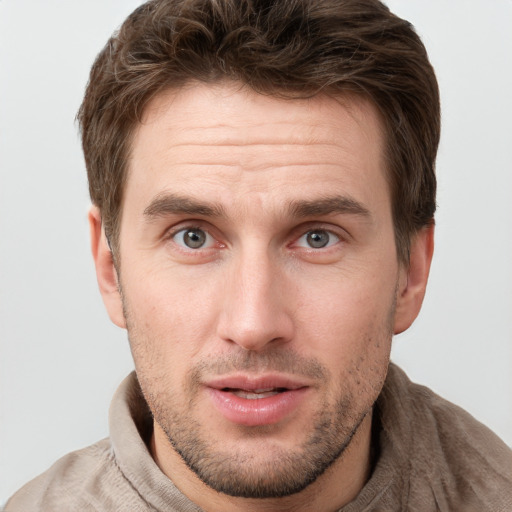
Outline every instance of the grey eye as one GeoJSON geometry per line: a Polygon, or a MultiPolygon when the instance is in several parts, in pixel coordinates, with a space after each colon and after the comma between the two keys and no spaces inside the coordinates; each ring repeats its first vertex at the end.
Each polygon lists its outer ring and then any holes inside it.
{"type": "Polygon", "coordinates": [[[318,249],[326,248],[340,241],[339,236],[332,232],[322,229],[318,229],[316,230],[312,230],[307,232],[298,239],[297,244],[300,247],[318,249]]]}
{"type": "Polygon", "coordinates": [[[210,245],[213,241],[212,237],[203,230],[198,228],[187,228],[177,232],[173,237],[174,241],[178,244],[189,249],[196,249],[203,248],[210,245]]]}
{"type": "Polygon", "coordinates": [[[330,235],[328,232],[319,230],[320,231],[311,231],[306,234],[306,240],[309,246],[313,248],[322,248],[327,246],[330,240],[330,235]]]}

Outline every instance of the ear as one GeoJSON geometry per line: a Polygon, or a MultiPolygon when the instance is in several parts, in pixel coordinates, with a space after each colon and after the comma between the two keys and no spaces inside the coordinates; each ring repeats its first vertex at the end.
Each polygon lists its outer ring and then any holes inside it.
{"type": "Polygon", "coordinates": [[[400,276],[395,317],[394,334],[398,334],[408,329],[419,314],[425,294],[434,248],[434,224],[430,226],[424,227],[416,234],[411,242],[410,253],[410,261],[408,266],[403,265],[400,276]]]}
{"type": "Polygon", "coordinates": [[[121,297],[118,284],[118,275],[114,264],[113,257],[103,230],[100,211],[94,204],[90,209],[88,216],[92,253],[95,264],[97,279],[101,295],[110,318],[114,324],[122,328],[126,328],[125,318],[124,317],[121,297]]]}

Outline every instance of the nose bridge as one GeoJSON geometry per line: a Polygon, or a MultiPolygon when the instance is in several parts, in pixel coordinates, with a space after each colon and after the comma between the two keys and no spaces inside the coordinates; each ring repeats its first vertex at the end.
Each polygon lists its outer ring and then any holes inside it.
{"type": "Polygon", "coordinates": [[[268,248],[255,243],[240,250],[230,267],[229,275],[225,284],[223,308],[219,322],[219,334],[224,339],[237,344],[247,350],[262,350],[268,343],[285,342],[292,338],[293,325],[292,320],[287,311],[289,306],[286,302],[283,291],[284,279],[279,263],[268,248]]]}

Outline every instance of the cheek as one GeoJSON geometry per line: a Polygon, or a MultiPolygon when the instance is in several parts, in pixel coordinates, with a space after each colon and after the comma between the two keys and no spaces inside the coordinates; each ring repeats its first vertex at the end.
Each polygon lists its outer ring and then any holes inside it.
{"type": "Polygon", "coordinates": [[[357,301],[351,302],[353,308],[346,307],[341,311],[329,311],[336,319],[336,324],[330,324],[330,329],[325,328],[318,339],[323,346],[317,355],[329,369],[333,378],[333,386],[330,392],[336,401],[340,396],[349,396],[354,410],[359,411],[365,411],[370,409],[381,391],[386,375],[390,357],[392,334],[391,325],[392,311],[394,310],[392,297],[387,299],[387,308],[383,308],[378,303],[369,308],[368,301],[363,301],[363,309],[357,307],[357,301]]]}
{"type": "Polygon", "coordinates": [[[128,282],[122,281],[125,313],[131,348],[137,371],[144,375],[150,375],[164,384],[169,384],[185,372],[191,362],[201,350],[202,345],[211,337],[211,318],[204,298],[196,291],[173,280],[158,278],[158,275],[128,282]]]}
{"type": "Polygon", "coordinates": [[[179,273],[164,269],[160,272],[152,271],[141,271],[138,275],[145,277],[141,279],[134,279],[129,282],[122,281],[124,294],[131,306],[132,313],[136,313],[137,324],[152,332],[163,334],[167,337],[174,337],[175,341],[185,343],[194,339],[194,333],[200,332],[211,320],[212,306],[216,304],[214,283],[205,276],[183,272],[179,273]]]}
{"type": "Polygon", "coordinates": [[[380,377],[381,369],[387,366],[391,345],[395,297],[395,284],[390,282],[377,285],[375,280],[370,287],[365,280],[348,281],[333,283],[328,287],[324,287],[321,294],[310,294],[307,300],[303,301],[297,316],[303,336],[304,350],[308,350],[330,367],[334,374],[341,372],[346,374],[376,371],[380,377]]]}

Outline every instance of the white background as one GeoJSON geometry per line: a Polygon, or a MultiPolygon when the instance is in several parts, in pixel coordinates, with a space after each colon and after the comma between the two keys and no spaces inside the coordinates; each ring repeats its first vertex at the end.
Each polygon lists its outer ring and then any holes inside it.
{"type": "MultiPolygon", "coordinates": [[[[88,245],[86,177],[74,119],[93,59],[112,31],[139,2],[135,0],[0,0],[0,504],[23,483],[40,473],[61,455],[106,437],[108,404],[118,383],[132,367],[125,333],[110,324],[98,293],[88,245]]],[[[460,405],[497,432],[508,444],[512,444],[512,0],[389,0],[390,8],[415,24],[427,47],[440,81],[443,109],[443,133],[438,163],[439,186],[436,253],[423,312],[411,331],[394,339],[393,357],[413,378],[460,405]]]]}

